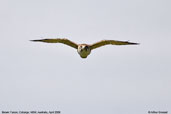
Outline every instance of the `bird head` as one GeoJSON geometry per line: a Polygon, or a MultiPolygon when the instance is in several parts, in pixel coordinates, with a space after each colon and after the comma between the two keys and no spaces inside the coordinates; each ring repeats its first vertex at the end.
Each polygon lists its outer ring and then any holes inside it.
{"type": "Polygon", "coordinates": [[[79,54],[82,58],[88,58],[86,57],[90,54],[91,50],[89,45],[85,44],[81,44],[78,46],[78,50],[77,50],[79,54]]]}

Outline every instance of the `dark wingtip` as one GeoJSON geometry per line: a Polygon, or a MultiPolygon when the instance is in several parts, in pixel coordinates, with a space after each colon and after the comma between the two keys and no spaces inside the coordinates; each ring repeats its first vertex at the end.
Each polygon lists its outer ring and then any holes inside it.
{"type": "Polygon", "coordinates": [[[36,42],[41,40],[31,40],[29,41],[36,42]]]}
{"type": "Polygon", "coordinates": [[[139,43],[127,42],[131,45],[140,45],[140,43],[139,43]]]}
{"type": "Polygon", "coordinates": [[[134,45],[140,45],[140,43],[131,43],[134,45]]]}
{"type": "Polygon", "coordinates": [[[135,45],[140,45],[140,43],[135,43],[135,45]]]}

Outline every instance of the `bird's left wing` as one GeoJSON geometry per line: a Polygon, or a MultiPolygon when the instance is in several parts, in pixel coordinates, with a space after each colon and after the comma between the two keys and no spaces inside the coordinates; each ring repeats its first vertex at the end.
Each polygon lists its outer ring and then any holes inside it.
{"type": "Polygon", "coordinates": [[[139,43],[134,43],[126,41],[122,41],[110,40],[103,40],[101,41],[100,41],[91,45],[90,46],[91,49],[94,49],[102,46],[111,44],[112,45],[136,45],[139,43]]]}
{"type": "Polygon", "coordinates": [[[58,38],[56,39],[44,39],[36,40],[32,40],[30,41],[39,42],[52,43],[62,43],[72,47],[76,49],[78,48],[78,44],[75,43],[67,39],[64,39],[58,38]]]}

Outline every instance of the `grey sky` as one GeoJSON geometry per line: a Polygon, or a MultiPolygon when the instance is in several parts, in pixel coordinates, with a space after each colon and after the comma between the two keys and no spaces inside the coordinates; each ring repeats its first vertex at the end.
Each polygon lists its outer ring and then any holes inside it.
{"type": "Polygon", "coordinates": [[[0,36],[1,40],[0,45],[0,110],[59,110],[64,114],[105,114],[146,114],[150,111],[170,111],[171,107],[171,70],[171,55],[170,51],[171,47],[171,1],[169,0],[48,0],[14,0],[0,0],[0,36]],[[87,59],[81,59],[75,49],[62,44],[51,44],[30,42],[29,40],[45,38],[58,38],[67,38],[77,43],[86,43],[90,44],[104,39],[123,40],[127,40],[140,43],[140,46],[105,46],[92,51],[87,59]]]}

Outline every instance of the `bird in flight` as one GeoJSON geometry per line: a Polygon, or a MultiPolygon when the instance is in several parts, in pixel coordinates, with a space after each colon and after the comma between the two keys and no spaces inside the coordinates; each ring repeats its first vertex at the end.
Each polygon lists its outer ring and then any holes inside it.
{"type": "Polygon", "coordinates": [[[90,45],[86,44],[77,44],[67,39],[63,38],[58,38],[54,39],[46,39],[32,40],[29,41],[39,42],[52,43],[62,43],[66,45],[70,46],[76,49],[77,49],[77,51],[81,58],[88,58],[86,57],[90,54],[92,50],[98,48],[102,46],[109,45],[137,45],[140,43],[136,43],[125,41],[109,40],[103,40],[90,45]]]}

